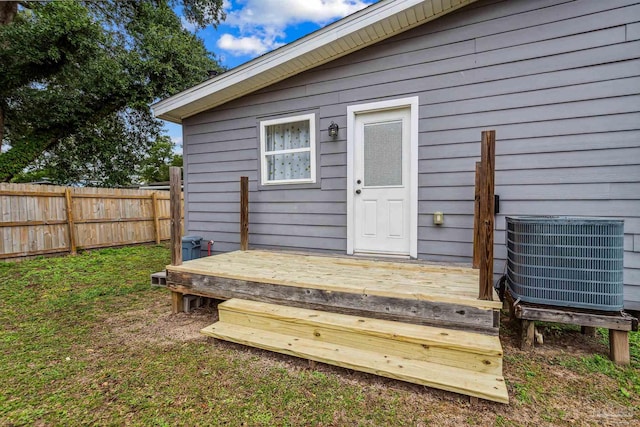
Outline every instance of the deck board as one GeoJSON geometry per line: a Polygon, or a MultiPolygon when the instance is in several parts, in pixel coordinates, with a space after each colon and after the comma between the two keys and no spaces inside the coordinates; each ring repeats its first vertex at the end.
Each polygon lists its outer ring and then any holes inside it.
{"type": "Polygon", "coordinates": [[[383,297],[398,298],[466,305],[482,309],[498,310],[503,305],[498,301],[484,301],[478,299],[478,271],[471,268],[420,263],[375,260],[294,253],[252,250],[232,252],[185,262],[180,266],[167,266],[168,271],[190,273],[246,281],[340,292],[373,295],[383,297]]]}

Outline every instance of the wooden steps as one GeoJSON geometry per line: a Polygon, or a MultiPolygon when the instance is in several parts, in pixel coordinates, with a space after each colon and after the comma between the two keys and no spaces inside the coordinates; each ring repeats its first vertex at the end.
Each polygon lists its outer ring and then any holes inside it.
{"type": "Polygon", "coordinates": [[[508,395],[502,373],[502,348],[498,337],[475,333],[318,311],[237,299],[232,299],[218,306],[220,321],[203,329],[201,333],[220,339],[388,377],[508,404],[508,395]]]}

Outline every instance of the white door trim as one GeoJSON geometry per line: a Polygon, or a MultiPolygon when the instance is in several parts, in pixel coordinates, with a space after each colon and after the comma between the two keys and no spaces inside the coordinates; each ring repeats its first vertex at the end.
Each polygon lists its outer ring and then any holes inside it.
{"type": "Polygon", "coordinates": [[[417,96],[350,106],[347,107],[347,231],[347,254],[354,254],[355,231],[354,220],[354,159],[355,119],[357,114],[404,108],[410,108],[410,153],[409,157],[410,177],[409,188],[410,200],[410,257],[417,258],[418,251],[418,126],[419,99],[417,96]]]}

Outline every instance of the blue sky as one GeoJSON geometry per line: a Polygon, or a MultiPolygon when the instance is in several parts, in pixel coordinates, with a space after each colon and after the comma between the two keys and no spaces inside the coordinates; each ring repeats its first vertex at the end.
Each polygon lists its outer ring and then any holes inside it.
{"type": "MultiPolygon", "coordinates": [[[[214,53],[221,64],[230,69],[242,64],[256,57],[297,39],[341,18],[357,11],[376,1],[374,0],[224,0],[224,7],[228,18],[215,29],[211,27],[196,31],[193,26],[183,20],[183,26],[203,39],[208,50],[214,53]]],[[[166,122],[165,129],[177,145],[176,151],[181,152],[182,133],[181,126],[166,122]]]]}

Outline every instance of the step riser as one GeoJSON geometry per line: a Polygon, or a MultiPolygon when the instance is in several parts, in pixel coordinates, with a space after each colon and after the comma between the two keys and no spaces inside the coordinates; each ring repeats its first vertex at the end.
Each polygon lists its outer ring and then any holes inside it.
{"type": "Polygon", "coordinates": [[[412,359],[471,370],[477,372],[502,375],[502,360],[501,353],[495,354],[478,354],[465,349],[447,347],[446,343],[436,343],[425,340],[416,342],[415,338],[410,339],[402,336],[386,337],[360,330],[351,330],[347,328],[337,328],[314,322],[307,319],[276,319],[270,316],[256,313],[246,313],[229,310],[222,303],[219,307],[220,320],[226,323],[238,325],[260,330],[268,331],[308,340],[351,347],[358,350],[383,352],[391,356],[408,359],[412,359]]]}
{"type": "Polygon", "coordinates": [[[448,328],[435,327],[374,318],[363,315],[348,315],[327,311],[322,311],[285,305],[268,304],[246,300],[234,299],[219,305],[219,310],[233,311],[278,320],[284,320],[311,325],[322,324],[337,330],[363,331],[367,334],[433,346],[444,346],[448,348],[464,349],[465,352],[496,356],[502,357],[502,348],[499,338],[471,331],[461,331],[448,328]]]}

